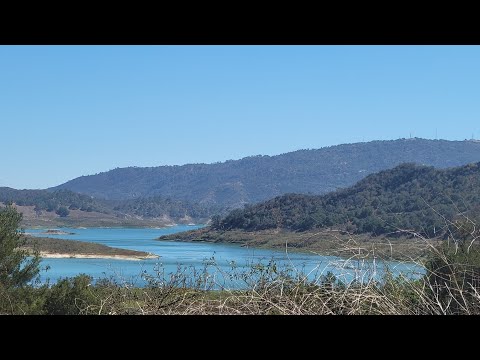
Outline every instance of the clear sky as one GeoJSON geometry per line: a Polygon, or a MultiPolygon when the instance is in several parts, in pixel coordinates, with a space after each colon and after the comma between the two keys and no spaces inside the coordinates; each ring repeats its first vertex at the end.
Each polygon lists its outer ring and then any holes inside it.
{"type": "Polygon", "coordinates": [[[0,46],[0,134],[2,154],[0,158],[0,186],[19,188],[43,188],[57,185],[75,177],[127,166],[152,166],[221,161],[259,154],[273,155],[300,149],[363,141],[394,139],[411,136],[457,140],[480,136],[480,46],[460,46],[0,46]]]}

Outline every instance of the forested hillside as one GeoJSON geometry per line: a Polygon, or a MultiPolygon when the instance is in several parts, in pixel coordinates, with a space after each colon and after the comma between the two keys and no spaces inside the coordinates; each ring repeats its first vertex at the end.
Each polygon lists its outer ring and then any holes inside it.
{"type": "Polygon", "coordinates": [[[167,216],[173,219],[179,219],[187,216],[196,219],[205,219],[221,211],[221,209],[204,206],[199,204],[165,198],[157,196],[150,198],[144,198],[128,200],[119,200],[105,201],[105,203],[109,204],[114,211],[149,218],[153,218],[167,216]]]}
{"type": "Polygon", "coordinates": [[[99,198],[114,199],[131,199],[158,196],[210,205],[226,206],[231,208],[269,199],[287,193],[322,194],[352,185],[369,174],[394,167],[400,164],[409,162],[443,168],[457,166],[480,161],[480,143],[472,141],[427,140],[415,138],[339,145],[313,150],[301,150],[274,156],[255,156],[213,164],[193,164],[178,166],[165,166],[145,168],[136,167],[120,168],[94,175],[78,177],[53,189],[67,189],[99,198]]]}
{"type": "Polygon", "coordinates": [[[279,228],[300,231],[322,228],[333,228],[346,230],[355,233],[371,233],[375,235],[394,233],[399,229],[414,230],[430,237],[442,235],[446,230],[445,219],[453,220],[462,216],[476,217],[480,211],[480,162],[455,168],[440,170],[429,167],[410,164],[403,164],[392,169],[370,175],[352,187],[320,196],[292,194],[284,195],[262,203],[233,211],[222,220],[216,218],[212,228],[223,230],[241,229],[249,231],[279,228]]]}
{"type": "Polygon", "coordinates": [[[34,206],[34,210],[40,215],[43,211],[50,212],[55,212],[60,216],[67,218],[70,210],[78,210],[88,212],[94,212],[117,215],[126,215],[135,216],[141,218],[152,218],[167,217],[173,220],[177,220],[183,218],[206,219],[212,215],[216,208],[208,208],[199,204],[159,197],[147,198],[128,200],[109,200],[95,199],[89,196],[72,192],[68,190],[58,190],[54,191],[40,190],[18,190],[1,186],[0,191],[0,203],[9,204],[14,203],[20,206],[34,206]]]}
{"type": "Polygon", "coordinates": [[[106,213],[110,211],[106,205],[86,195],[77,193],[67,190],[59,190],[51,192],[44,190],[18,190],[6,187],[0,187],[0,202],[7,203],[14,203],[21,206],[35,206],[35,210],[40,211],[44,210],[49,212],[58,210],[62,206],[66,207],[71,210],[94,211],[106,213]]]}

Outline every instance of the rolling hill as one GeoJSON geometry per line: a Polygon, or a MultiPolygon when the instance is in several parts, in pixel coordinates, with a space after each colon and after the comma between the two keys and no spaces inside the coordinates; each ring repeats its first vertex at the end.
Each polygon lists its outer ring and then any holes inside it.
{"type": "Polygon", "coordinates": [[[394,168],[369,175],[353,186],[323,195],[288,194],[260,203],[233,210],[225,217],[214,216],[210,226],[191,231],[162,236],[158,240],[193,241],[220,243],[234,243],[249,247],[265,247],[281,249],[292,248],[314,251],[325,255],[370,257],[381,256],[398,259],[409,259],[427,256],[429,247],[439,245],[438,240],[453,236],[456,240],[478,237],[479,231],[475,224],[480,224],[480,162],[459,167],[440,169],[412,164],[402,164],[394,168]],[[422,235],[422,241],[412,234],[422,235]]]}
{"type": "Polygon", "coordinates": [[[93,175],[79,177],[49,190],[66,189],[98,198],[118,200],[158,196],[199,203],[206,206],[216,205],[221,207],[238,208],[245,204],[254,203],[287,193],[322,194],[352,185],[370,174],[397,166],[402,163],[414,163],[442,168],[457,166],[480,161],[480,143],[475,141],[462,141],[430,140],[414,138],[338,145],[319,149],[301,150],[274,156],[250,156],[242,159],[210,164],[189,164],[180,166],[138,167],[119,168],[93,175]]]}
{"type": "Polygon", "coordinates": [[[368,233],[373,235],[394,234],[400,229],[416,231],[427,237],[434,237],[444,234],[447,230],[445,220],[452,221],[463,216],[474,218],[480,214],[480,163],[466,165],[447,169],[440,169],[412,164],[403,164],[391,169],[372,174],[351,187],[320,196],[289,194],[278,197],[265,202],[232,211],[223,219],[216,218],[212,227],[218,230],[235,230],[256,231],[270,229],[286,229],[294,231],[305,231],[314,229],[331,228],[343,230],[353,233],[368,233]]]}
{"type": "Polygon", "coordinates": [[[158,226],[177,222],[186,223],[193,221],[203,222],[208,220],[215,208],[206,208],[201,205],[189,202],[160,197],[125,200],[110,200],[96,199],[84,194],[80,194],[64,189],[52,191],[42,190],[18,190],[6,187],[0,187],[0,204],[14,204],[24,215],[24,224],[34,225],[75,226],[158,226]],[[63,208],[63,212],[59,209],[63,208]]]}

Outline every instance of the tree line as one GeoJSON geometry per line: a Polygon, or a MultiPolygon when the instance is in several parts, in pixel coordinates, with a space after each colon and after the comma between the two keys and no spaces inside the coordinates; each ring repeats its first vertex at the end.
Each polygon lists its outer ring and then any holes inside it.
{"type": "Polygon", "coordinates": [[[335,228],[354,233],[370,233],[374,235],[390,234],[395,235],[399,229],[416,231],[428,237],[442,236],[447,231],[446,223],[460,217],[476,217],[480,212],[480,162],[450,169],[440,169],[412,164],[403,164],[391,169],[370,175],[353,186],[321,196],[294,194],[287,194],[259,204],[232,211],[224,218],[216,217],[213,222],[213,228],[226,230],[239,229],[250,231],[279,228],[295,231],[304,231],[319,228],[335,228]]]}
{"type": "Polygon", "coordinates": [[[62,217],[67,217],[71,210],[77,210],[89,212],[98,212],[108,214],[127,214],[149,218],[153,218],[165,216],[175,219],[182,218],[187,216],[196,219],[207,219],[213,214],[221,212],[221,208],[214,206],[209,206],[196,203],[157,196],[149,198],[142,198],[126,200],[111,200],[97,199],[87,195],[77,193],[64,189],[52,191],[44,190],[19,190],[3,187],[0,190],[0,203],[8,205],[15,204],[21,206],[34,206],[34,210],[41,213],[43,211],[50,212],[54,212],[62,217]]]}

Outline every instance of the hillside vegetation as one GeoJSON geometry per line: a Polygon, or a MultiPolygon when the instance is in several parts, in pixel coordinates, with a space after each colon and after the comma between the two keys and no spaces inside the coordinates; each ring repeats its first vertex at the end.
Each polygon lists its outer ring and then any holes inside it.
{"type": "Polygon", "coordinates": [[[66,189],[100,198],[111,199],[131,199],[158,196],[208,205],[216,205],[233,208],[248,204],[266,200],[285,193],[322,194],[350,186],[370,174],[409,162],[443,168],[457,166],[480,161],[480,143],[472,141],[427,140],[414,138],[388,141],[375,141],[364,143],[346,144],[310,150],[301,150],[274,156],[255,156],[213,164],[191,164],[179,166],[139,167],[119,168],[94,175],[78,177],[51,190],[66,189]]]}
{"type": "Polygon", "coordinates": [[[151,226],[157,224],[147,220],[162,219],[167,222],[172,221],[176,222],[208,219],[216,209],[212,207],[208,208],[199,204],[159,197],[125,200],[110,200],[96,199],[89,196],[62,189],[54,191],[40,190],[18,190],[1,186],[0,191],[0,203],[7,204],[15,204],[24,215],[24,223],[31,225],[73,225],[84,226],[88,225],[103,226],[131,225],[136,226],[146,225],[151,226]],[[144,223],[146,219],[148,223],[144,223]]]}
{"type": "Polygon", "coordinates": [[[233,211],[223,219],[216,217],[212,229],[227,231],[237,229],[248,231],[256,231],[268,229],[286,229],[294,231],[302,231],[331,228],[344,230],[353,233],[369,233],[373,235],[396,235],[398,230],[413,230],[427,237],[436,237],[444,235],[447,230],[446,224],[463,216],[475,217],[480,211],[480,162],[450,169],[440,169],[412,164],[403,164],[392,169],[369,175],[354,186],[321,196],[290,194],[278,197],[262,203],[233,211]]]}
{"type": "MultiPolygon", "coordinates": [[[[480,254],[477,241],[479,233],[474,223],[469,223],[463,236],[444,243],[442,247],[430,247],[424,264],[425,274],[411,278],[407,275],[394,277],[387,266],[380,280],[375,277],[377,267],[374,262],[364,270],[364,257],[353,249],[350,265],[344,265],[340,273],[306,272],[293,266],[278,266],[273,259],[267,264],[253,261],[247,270],[239,270],[233,263],[231,270],[218,277],[214,273],[216,265],[213,257],[206,262],[202,269],[190,269],[179,266],[176,273],[166,272],[160,263],[156,275],[139,274],[148,283],[145,288],[137,288],[135,284],[115,277],[97,279],[81,274],[73,278],[64,278],[55,283],[40,284],[40,252],[26,249],[26,240],[18,230],[22,216],[15,208],[8,206],[0,210],[0,315],[34,314],[38,315],[121,314],[276,314],[406,314],[415,315],[438,314],[480,314],[480,254]],[[237,289],[224,286],[223,275],[243,286],[237,289]],[[354,279],[349,280],[345,276],[354,271],[354,279]]],[[[65,245],[53,240],[49,246],[63,249],[65,245]]],[[[82,249],[86,244],[78,244],[82,249]]]]}
{"type": "Polygon", "coordinates": [[[56,211],[62,206],[66,207],[71,210],[92,211],[109,213],[108,207],[104,204],[86,195],[77,193],[67,190],[59,190],[51,192],[44,190],[18,190],[6,187],[0,187],[0,202],[7,203],[14,203],[20,206],[35,206],[35,211],[47,211],[49,212],[56,211]]]}

